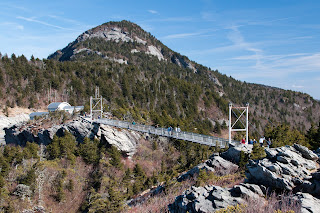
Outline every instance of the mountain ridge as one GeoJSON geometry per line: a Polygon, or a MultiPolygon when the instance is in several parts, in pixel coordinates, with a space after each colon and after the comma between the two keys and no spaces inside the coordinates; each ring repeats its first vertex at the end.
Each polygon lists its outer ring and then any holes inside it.
{"type": "Polygon", "coordinates": [[[169,61],[185,68],[189,68],[195,72],[197,71],[190,60],[186,56],[182,56],[167,47],[153,36],[149,33],[145,31],[138,25],[128,21],[124,20],[120,22],[108,22],[98,26],[86,31],[78,36],[76,40],[70,43],[64,48],[48,56],[48,59],[56,59],[62,61],[68,60],[72,60],[72,58],[76,58],[77,54],[78,54],[84,51],[95,54],[99,55],[103,58],[112,60],[116,62],[128,64],[128,58],[125,56],[123,56],[119,59],[106,56],[111,52],[105,51],[102,52],[88,48],[86,43],[85,46],[87,47],[79,47],[78,43],[84,42],[90,39],[101,39],[107,42],[111,41],[122,44],[124,43],[133,43],[133,47],[130,51],[131,54],[133,54],[141,52],[152,56],[156,56],[160,60],[169,61]]]}
{"type": "Polygon", "coordinates": [[[21,105],[33,108],[36,99],[40,105],[48,105],[53,98],[60,101],[68,101],[72,104],[87,105],[89,96],[94,94],[94,88],[99,85],[101,94],[106,98],[108,107],[105,108],[121,119],[128,119],[165,126],[172,125],[184,125],[186,130],[209,134],[219,134],[219,128],[227,121],[228,103],[231,102],[236,105],[243,105],[250,103],[249,111],[253,137],[259,137],[267,125],[279,124],[283,123],[289,124],[294,128],[304,131],[310,128],[311,124],[319,122],[320,112],[320,103],[307,94],[282,89],[264,85],[243,82],[227,76],[193,61],[167,47],[149,33],[145,31],[138,25],[128,21],[108,22],[86,31],[71,42],[64,48],[55,52],[43,61],[32,59],[28,61],[25,57],[3,56],[0,65],[3,82],[2,94],[8,94],[1,103],[7,106],[21,105]],[[152,49],[154,54],[149,53],[152,49]]]}

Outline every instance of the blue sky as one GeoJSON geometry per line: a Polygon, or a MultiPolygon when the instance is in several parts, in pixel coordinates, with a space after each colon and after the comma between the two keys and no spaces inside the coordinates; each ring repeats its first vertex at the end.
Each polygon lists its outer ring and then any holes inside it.
{"type": "Polygon", "coordinates": [[[234,0],[217,1],[203,0],[195,1],[191,0],[183,1],[172,0],[168,1],[135,1],[125,0],[119,1],[97,0],[86,1],[78,0],[33,1],[1,0],[0,5],[0,53],[10,55],[14,53],[18,55],[24,54],[28,59],[32,55],[41,59],[64,47],[84,31],[101,24],[110,21],[128,20],[137,23],[144,29],[152,34],[170,48],[188,57],[192,60],[243,81],[263,84],[298,91],[306,92],[315,98],[320,100],[320,1],[301,0],[270,0],[266,1],[234,0]]]}

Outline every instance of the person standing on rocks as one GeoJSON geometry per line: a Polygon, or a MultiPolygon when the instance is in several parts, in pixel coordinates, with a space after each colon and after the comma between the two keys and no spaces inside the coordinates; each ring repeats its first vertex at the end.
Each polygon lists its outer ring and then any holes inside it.
{"type": "Polygon", "coordinates": [[[268,149],[270,147],[272,143],[271,144],[271,139],[269,137],[267,141],[268,149]]]}
{"type": "Polygon", "coordinates": [[[259,139],[260,146],[262,147],[265,139],[266,138],[262,137],[259,139]]]}
{"type": "Polygon", "coordinates": [[[246,139],[242,138],[241,143],[244,144],[245,144],[245,140],[246,139]]]}

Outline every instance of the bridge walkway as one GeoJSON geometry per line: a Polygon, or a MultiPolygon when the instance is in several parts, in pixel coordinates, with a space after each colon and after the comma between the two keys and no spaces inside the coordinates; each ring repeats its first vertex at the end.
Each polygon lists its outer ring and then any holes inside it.
{"type": "MultiPolygon", "coordinates": [[[[168,129],[164,128],[158,128],[149,125],[135,124],[125,121],[103,118],[101,119],[94,119],[92,122],[103,124],[120,128],[124,128],[145,133],[147,133],[161,136],[166,137],[174,138],[201,144],[211,146],[223,148],[229,147],[229,140],[227,139],[206,135],[189,132],[182,131],[180,132],[172,131],[168,131],[168,129]]],[[[232,141],[230,145],[234,146],[240,142],[238,141],[232,141]]],[[[86,120],[91,122],[91,118],[87,119],[86,120]]]]}

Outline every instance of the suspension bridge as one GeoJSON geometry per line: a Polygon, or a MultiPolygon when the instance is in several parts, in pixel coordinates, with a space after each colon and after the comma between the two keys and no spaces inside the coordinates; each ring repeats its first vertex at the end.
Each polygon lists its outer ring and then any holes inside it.
{"type": "Polygon", "coordinates": [[[103,118],[103,100],[102,96],[99,96],[99,88],[96,88],[95,97],[90,97],[90,114],[89,118],[83,118],[88,121],[111,126],[128,129],[145,133],[183,140],[201,144],[211,146],[217,147],[224,148],[231,146],[235,146],[239,145],[239,141],[231,140],[231,131],[246,131],[246,143],[248,143],[248,110],[249,104],[245,107],[236,107],[229,103],[229,139],[226,139],[218,137],[190,132],[170,130],[166,128],[157,127],[146,125],[138,124],[126,121],[118,120],[103,118]],[[241,115],[246,115],[246,125],[243,125],[245,129],[232,129],[239,120],[243,124],[240,119],[241,115]],[[237,119],[233,124],[231,121],[231,113],[233,108],[243,110],[239,117],[236,115],[237,119]],[[98,118],[94,119],[94,113],[99,113],[98,118]]]}
{"type": "MultiPolygon", "coordinates": [[[[177,131],[174,130],[168,131],[168,128],[154,127],[154,126],[138,124],[133,123],[125,121],[103,118],[90,120],[92,119],[88,118],[88,121],[107,125],[141,132],[160,136],[165,137],[178,139],[188,141],[205,145],[223,148],[229,147],[229,140],[227,139],[206,135],[194,133],[193,132],[177,131]]],[[[240,143],[239,142],[239,141],[230,141],[233,146],[240,143]]]]}

